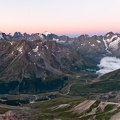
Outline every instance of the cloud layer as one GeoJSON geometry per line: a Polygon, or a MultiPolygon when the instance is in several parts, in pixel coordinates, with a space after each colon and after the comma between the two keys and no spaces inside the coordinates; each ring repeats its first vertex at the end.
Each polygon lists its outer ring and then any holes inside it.
{"type": "Polygon", "coordinates": [[[106,73],[108,73],[115,70],[120,69],[120,59],[115,57],[105,57],[99,62],[101,63],[97,66],[101,69],[96,72],[96,73],[102,75],[106,73]]]}

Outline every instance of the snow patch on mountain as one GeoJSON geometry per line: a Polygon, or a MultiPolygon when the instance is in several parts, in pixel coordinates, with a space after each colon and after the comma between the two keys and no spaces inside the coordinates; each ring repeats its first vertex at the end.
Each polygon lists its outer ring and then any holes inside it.
{"type": "Polygon", "coordinates": [[[111,72],[115,70],[120,69],[120,59],[115,57],[106,57],[102,58],[99,65],[97,66],[101,69],[96,72],[97,74],[101,75],[111,72]]]}
{"type": "Polygon", "coordinates": [[[91,44],[92,47],[95,47],[95,44],[91,44]]]}
{"type": "Polygon", "coordinates": [[[99,40],[97,40],[97,43],[101,43],[101,41],[99,40]]]}
{"type": "Polygon", "coordinates": [[[36,48],[31,50],[33,50],[33,52],[38,52],[38,47],[40,46],[36,46],[36,48]]]}
{"type": "Polygon", "coordinates": [[[120,41],[120,38],[118,36],[117,39],[113,41],[109,44],[109,47],[115,50],[119,49],[118,48],[118,45],[120,41]]]}
{"type": "Polygon", "coordinates": [[[19,47],[17,49],[22,55],[23,51],[23,46],[19,47]]]}
{"type": "Polygon", "coordinates": [[[108,37],[111,35],[109,34],[105,35],[108,37]]]}
{"type": "Polygon", "coordinates": [[[49,46],[45,45],[46,49],[48,49],[48,47],[49,46]]]}
{"type": "Polygon", "coordinates": [[[116,40],[118,36],[117,35],[113,35],[111,39],[109,39],[105,40],[109,43],[113,41],[115,38],[116,40]]]}
{"type": "Polygon", "coordinates": [[[57,38],[53,38],[53,41],[56,41],[58,43],[65,43],[67,41],[56,39],[57,38]]]}
{"type": "Polygon", "coordinates": [[[67,41],[60,40],[59,43],[65,43],[67,41]]]}
{"type": "Polygon", "coordinates": [[[29,55],[32,55],[30,54],[32,53],[28,52],[29,55]]]}
{"type": "Polygon", "coordinates": [[[116,36],[118,35],[114,35],[109,39],[103,39],[104,45],[105,43],[106,50],[109,54],[111,52],[108,50],[109,48],[113,50],[117,50],[118,48],[119,43],[120,41],[120,37],[116,36]]]}
{"type": "Polygon", "coordinates": [[[11,54],[12,54],[13,56],[14,52],[13,50],[11,54]]]}
{"type": "Polygon", "coordinates": [[[81,44],[81,46],[85,46],[87,44],[81,44]]]}
{"type": "Polygon", "coordinates": [[[53,38],[53,41],[59,42],[59,39],[57,39],[53,38]]]}
{"type": "Polygon", "coordinates": [[[10,42],[11,45],[13,45],[13,42],[10,42]]]}
{"type": "Polygon", "coordinates": [[[108,46],[106,41],[103,37],[103,41],[105,46],[105,50],[109,53],[112,53],[108,50],[108,46]]]}
{"type": "Polygon", "coordinates": [[[41,55],[38,51],[38,54],[37,52],[38,56],[42,56],[41,55]]]}

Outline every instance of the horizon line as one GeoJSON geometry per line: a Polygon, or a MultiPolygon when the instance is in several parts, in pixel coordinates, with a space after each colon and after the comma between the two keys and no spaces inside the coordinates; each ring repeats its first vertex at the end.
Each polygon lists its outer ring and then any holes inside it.
{"type": "Polygon", "coordinates": [[[115,33],[113,34],[117,34],[120,32],[115,32],[111,31],[107,32],[96,32],[82,33],[72,33],[74,34],[70,33],[56,33],[47,31],[41,32],[32,32],[34,33],[28,32],[23,32],[19,31],[11,32],[6,32],[0,31],[0,33],[2,33],[14,35],[15,32],[20,32],[22,34],[26,33],[31,35],[32,34],[37,34],[35,33],[44,34],[46,32],[48,32],[52,34],[58,35],[59,36],[63,36],[64,35],[70,37],[78,37],[82,35],[87,35],[91,37],[92,36],[96,36],[94,35],[101,36],[105,35],[111,32],[115,33]]]}

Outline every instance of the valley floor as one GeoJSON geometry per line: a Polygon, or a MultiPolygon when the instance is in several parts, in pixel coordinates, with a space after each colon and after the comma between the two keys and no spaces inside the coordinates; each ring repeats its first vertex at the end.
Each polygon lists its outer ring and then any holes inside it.
{"type": "MultiPolygon", "coordinates": [[[[80,73],[82,74],[77,74],[73,76],[69,76],[71,79],[68,80],[65,86],[61,89],[57,91],[42,93],[34,95],[30,94],[22,94],[18,95],[2,94],[0,96],[0,120],[6,119],[6,120],[10,118],[12,120],[119,120],[120,116],[120,104],[116,102],[119,102],[119,97],[120,93],[119,91],[115,91],[112,87],[112,91],[108,91],[105,93],[102,91],[105,90],[106,84],[110,83],[109,81],[105,80],[101,80],[95,75],[97,74],[89,73],[80,73]]],[[[107,88],[109,87],[108,85],[107,88]]]]}

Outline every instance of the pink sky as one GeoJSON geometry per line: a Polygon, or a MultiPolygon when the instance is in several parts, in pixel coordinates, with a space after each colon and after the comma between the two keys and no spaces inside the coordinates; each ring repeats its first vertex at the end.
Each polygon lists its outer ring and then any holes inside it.
{"type": "Polygon", "coordinates": [[[19,31],[23,33],[25,32],[29,33],[33,33],[37,32],[42,33],[45,31],[49,31],[53,33],[60,34],[104,34],[110,31],[116,32],[120,32],[120,15],[119,13],[120,9],[119,4],[120,6],[120,0],[33,0],[5,0],[0,2],[0,31],[8,33],[14,33],[15,31],[19,31]]]}

